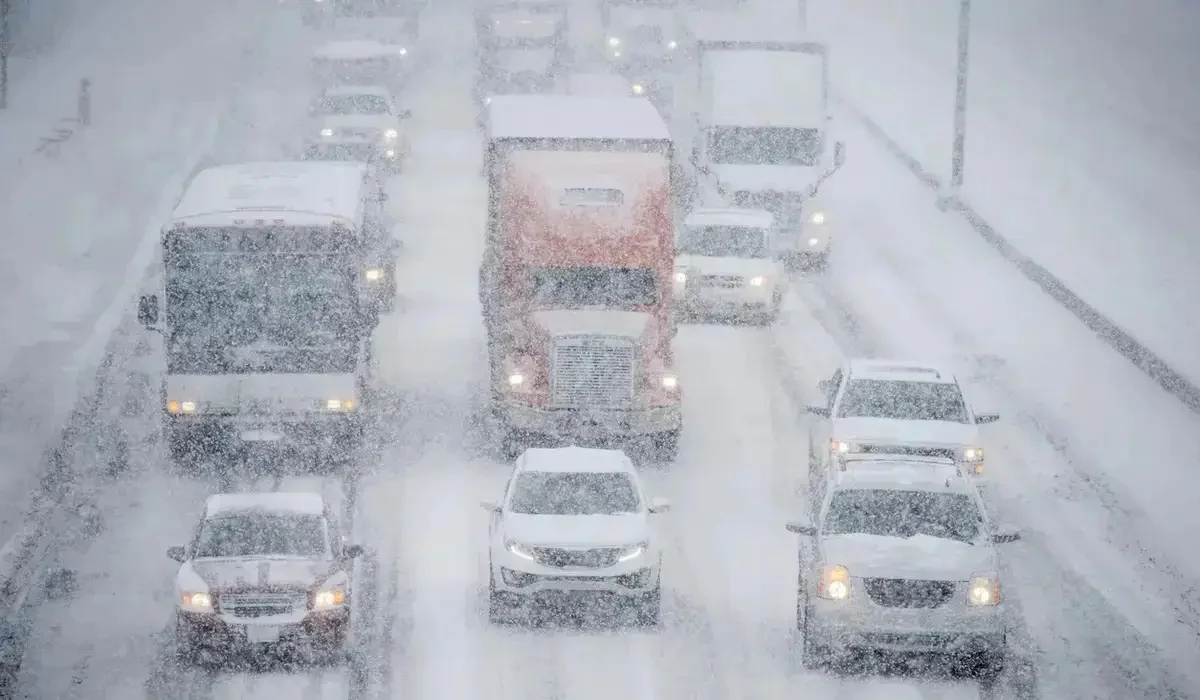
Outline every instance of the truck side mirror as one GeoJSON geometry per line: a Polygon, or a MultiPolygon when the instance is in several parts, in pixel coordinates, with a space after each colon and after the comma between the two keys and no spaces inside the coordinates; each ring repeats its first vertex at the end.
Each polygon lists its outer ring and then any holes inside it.
{"type": "Polygon", "coordinates": [[[835,143],[834,152],[834,164],[838,169],[844,165],[846,157],[846,151],[845,142],[840,142],[835,143]]]}
{"type": "Polygon", "coordinates": [[[152,329],[156,326],[159,320],[159,303],[157,295],[142,296],[139,300],[137,315],[139,324],[147,328],[152,329]]]}

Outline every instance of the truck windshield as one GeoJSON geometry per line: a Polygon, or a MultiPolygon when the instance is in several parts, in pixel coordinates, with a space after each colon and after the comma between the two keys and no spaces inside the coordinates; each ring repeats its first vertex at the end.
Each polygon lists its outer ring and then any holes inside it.
{"type": "Polygon", "coordinates": [[[709,129],[709,156],[712,162],[719,164],[750,165],[814,166],[819,164],[823,149],[823,138],[820,130],[807,128],[763,127],[731,127],[713,127],[709,129]]]}
{"type": "Polygon", "coordinates": [[[297,255],[178,254],[170,256],[166,266],[166,316],[171,335],[168,347],[168,371],[179,373],[299,372],[345,372],[353,370],[360,325],[357,290],[346,255],[297,255]]]}
{"type": "Polygon", "coordinates": [[[212,558],[279,557],[331,558],[325,519],[319,515],[249,514],[227,515],[206,519],[200,529],[194,556],[199,559],[212,558]]]}
{"type": "Polygon", "coordinates": [[[378,95],[366,94],[349,94],[345,95],[326,95],[318,103],[317,110],[320,114],[329,115],[385,115],[390,113],[390,106],[386,98],[378,95]]]}
{"type": "Polygon", "coordinates": [[[551,268],[537,271],[534,276],[534,305],[540,308],[575,309],[589,307],[624,308],[650,306],[656,303],[658,298],[655,271],[647,268],[551,268]]]}
{"type": "Polygon", "coordinates": [[[827,535],[867,534],[876,536],[909,538],[918,535],[923,535],[966,542],[973,542],[982,529],[983,523],[980,511],[972,500],[964,494],[898,490],[858,489],[845,489],[837,492],[832,498],[824,520],[823,532],[827,535]]]}
{"type": "Polygon", "coordinates": [[[681,233],[678,244],[678,254],[683,255],[740,258],[769,258],[771,254],[767,247],[766,235],[763,229],[751,227],[719,226],[694,226],[685,228],[681,233]]]}

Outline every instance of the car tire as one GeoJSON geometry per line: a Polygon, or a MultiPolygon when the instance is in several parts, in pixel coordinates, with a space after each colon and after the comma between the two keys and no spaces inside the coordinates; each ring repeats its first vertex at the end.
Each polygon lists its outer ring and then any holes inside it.
{"type": "Polygon", "coordinates": [[[985,652],[972,655],[960,662],[960,673],[965,676],[985,682],[992,681],[999,677],[1005,668],[1006,654],[1004,650],[990,650],[985,652]]]}
{"type": "Polygon", "coordinates": [[[661,617],[661,582],[653,590],[640,596],[637,600],[635,610],[637,626],[649,628],[656,628],[660,625],[661,617]]]}
{"type": "Polygon", "coordinates": [[[807,607],[806,602],[798,604],[798,614],[804,617],[798,624],[801,635],[801,663],[804,668],[815,670],[823,669],[828,665],[830,656],[829,649],[815,641],[807,626],[809,617],[807,607]]]}
{"type": "Polygon", "coordinates": [[[652,459],[658,462],[674,462],[678,456],[681,428],[669,431],[656,434],[651,436],[652,459]]]}
{"type": "MultiPolygon", "coordinates": [[[[503,625],[511,623],[513,619],[513,605],[509,595],[502,591],[498,591],[495,586],[494,573],[489,573],[488,612],[489,623],[495,625],[503,625]]],[[[489,561],[489,570],[492,565],[489,561]]]]}

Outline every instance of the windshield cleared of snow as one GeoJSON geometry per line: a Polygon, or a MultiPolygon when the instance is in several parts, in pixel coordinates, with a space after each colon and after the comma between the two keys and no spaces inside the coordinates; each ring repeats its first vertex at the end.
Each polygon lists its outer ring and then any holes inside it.
{"type": "Polygon", "coordinates": [[[513,485],[509,509],[512,513],[526,515],[552,515],[569,516],[633,514],[639,511],[640,501],[635,485],[626,473],[588,473],[527,471],[519,475],[513,485]]]}
{"type": "Polygon", "coordinates": [[[906,538],[922,535],[971,543],[978,537],[983,524],[978,508],[968,496],[961,494],[898,490],[858,489],[841,489],[833,496],[825,516],[823,531],[826,535],[866,534],[880,536],[906,538]]]}
{"type": "Polygon", "coordinates": [[[716,164],[747,165],[815,166],[820,162],[823,149],[823,136],[819,130],[804,128],[720,126],[710,128],[708,133],[709,145],[709,156],[716,164]]]}
{"type": "Polygon", "coordinates": [[[680,232],[677,250],[680,255],[688,255],[714,257],[753,258],[765,259],[771,257],[771,253],[766,244],[766,233],[762,228],[729,226],[687,226],[680,232]]]}
{"type": "Polygon", "coordinates": [[[648,269],[596,268],[548,268],[535,271],[533,293],[535,307],[546,309],[573,309],[596,307],[620,309],[653,305],[658,298],[657,283],[654,270],[648,269]]]}
{"type": "Polygon", "coordinates": [[[317,558],[324,557],[329,553],[325,519],[319,516],[273,515],[233,515],[207,518],[202,525],[196,542],[194,557],[201,558],[269,557],[273,556],[317,558]]]}
{"type": "Polygon", "coordinates": [[[970,422],[967,408],[959,387],[952,383],[858,379],[852,379],[848,384],[840,400],[837,411],[837,418],[880,418],[889,419],[952,422],[966,424],[970,422]]]}
{"type": "Polygon", "coordinates": [[[325,96],[319,104],[320,113],[327,115],[385,115],[390,113],[390,107],[386,99],[377,95],[351,95],[347,96],[325,96]]]}

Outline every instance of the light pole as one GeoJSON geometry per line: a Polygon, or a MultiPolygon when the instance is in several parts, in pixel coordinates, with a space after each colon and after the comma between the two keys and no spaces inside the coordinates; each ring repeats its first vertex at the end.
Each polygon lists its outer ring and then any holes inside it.
{"type": "Polygon", "coordinates": [[[957,196],[963,184],[964,172],[968,78],[969,60],[970,18],[972,0],[960,0],[957,33],[957,53],[956,86],[954,114],[954,127],[951,169],[949,185],[950,195],[957,196]]]}
{"type": "Polygon", "coordinates": [[[0,109],[7,109],[8,80],[8,62],[10,41],[9,28],[10,0],[0,0],[0,109]]]}

